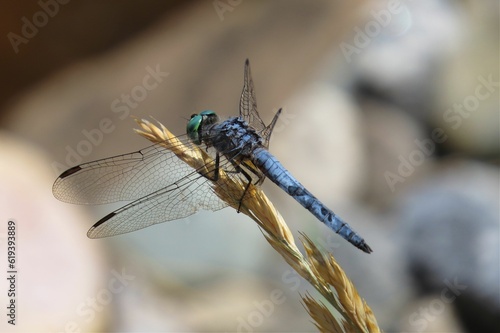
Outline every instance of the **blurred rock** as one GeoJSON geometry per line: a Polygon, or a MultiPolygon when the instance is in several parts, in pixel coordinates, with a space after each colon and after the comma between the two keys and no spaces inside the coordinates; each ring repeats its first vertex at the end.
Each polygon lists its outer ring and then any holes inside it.
{"type": "Polygon", "coordinates": [[[421,313],[422,309],[429,309],[429,305],[436,303],[436,298],[429,295],[429,296],[420,298],[413,303],[405,307],[405,312],[400,317],[400,326],[395,329],[394,332],[405,332],[409,333],[411,332],[426,333],[447,332],[460,333],[465,332],[463,327],[459,323],[459,318],[457,313],[453,308],[447,309],[438,315],[436,316],[432,315],[427,317],[428,320],[415,320],[415,314],[421,313]]]}
{"type": "Polygon", "coordinates": [[[449,161],[434,175],[403,195],[397,207],[401,224],[400,246],[406,253],[408,266],[420,291],[448,297],[445,302],[453,304],[466,327],[473,327],[475,331],[499,331],[500,327],[494,320],[500,316],[500,287],[498,283],[500,279],[500,262],[499,173],[499,169],[478,163],[463,161],[449,161]],[[447,289],[453,292],[445,294],[447,289]],[[476,309],[472,314],[471,309],[476,309]]]}
{"type": "Polygon", "coordinates": [[[0,14],[3,35],[9,34],[0,45],[0,71],[7,80],[0,80],[0,108],[20,92],[42,80],[48,75],[84,58],[109,50],[143,30],[153,25],[167,13],[172,17],[192,1],[169,0],[165,1],[149,0],[142,1],[140,6],[133,0],[102,2],[87,2],[51,1],[42,1],[12,2],[5,3],[0,14]],[[50,16],[45,24],[32,25],[34,33],[29,33],[28,22],[33,23],[33,16],[42,17],[45,12],[50,16]],[[32,35],[24,40],[23,36],[32,35]],[[10,37],[14,34],[20,37],[10,37]]]}
{"type": "Polygon", "coordinates": [[[372,37],[367,37],[370,42],[366,47],[362,48],[360,54],[353,57],[352,69],[357,79],[356,87],[365,93],[375,94],[408,112],[418,119],[427,121],[432,113],[431,103],[438,89],[435,82],[440,75],[440,64],[448,58],[456,49],[462,38],[461,29],[463,25],[460,7],[455,3],[442,0],[436,1],[400,2],[398,10],[390,14],[387,1],[376,1],[377,5],[373,6],[372,11],[376,13],[389,12],[389,18],[385,21],[377,20],[375,14],[367,15],[368,20],[363,27],[366,31],[375,23],[380,21],[379,26],[387,25],[372,37]]]}
{"type": "MultiPolygon", "coordinates": [[[[170,332],[223,332],[272,331],[274,327],[281,327],[284,320],[298,331],[311,331],[313,327],[308,317],[298,315],[302,310],[300,294],[311,290],[308,283],[294,274],[291,268],[286,268],[285,279],[264,278],[255,272],[246,272],[228,267],[211,270],[212,274],[205,273],[204,279],[194,282],[179,278],[170,271],[172,265],[159,266],[155,261],[137,254],[122,259],[120,265],[135,268],[134,274],[136,278],[133,283],[118,295],[119,299],[115,311],[113,331],[170,332]]],[[[196,269],[192,266],[191,271],[196,269]]]]}
{"type": "MultiPolygon", "coordinates": [[[[38,148],[23,141],[7,132],[0,132],[0,212],[0,254],[7,266],[6,244],[7,238],[7,221],[13,219],[17,226],[15,243],[16,253],[17,286],[16,290],[17,312],[16,326],[8,325],[5,317],[0,323],[0,331],[5,332],[48,332],[72,330],[91,331],[100,331],[104,329],[106,314],[110,312],[112,305],[102,303],[97,296],[107,292],[108,282],[113,276],[106,267],[106,262],[98,243],[89,241],[86,234],[89,217],[80,207],[59,202],[52,196],[51,189],[54,180],[49,166],[50,161],[38,148]],[[95,309],[89,299],[94,299],[95,309]]],[[[0,285],[1,292],[0,300],[3,305],[7,304],[7,280],[2,277],[0,285]]]]}
{"type": "Polygon", "coordinates": [[[423,152],[421,143],[430,140],[426,135],[425,128],[405,111],[384,102],[366,98],[360,101],[360,106],[364,113],[363,127],[366,137],[366,155],[368,168],[367,169],[366,183],[364,196],[367,202],[377,207],[387,207],[396,199],[400,191],[411,186],[420,179],[429,175],[435,161],[434,154],[436,147],[430,146],[423,152]]]}
{"type": "Polygon", "coordinates": [[[359,194],[364,182],[366,164],[360,113],[349,97],[335,87],[324,82],[319,82],[305,88],[288,101],[273,133],[270,149],[291,172],[298,179],[313,193],[327,205],[351,200],[359,194]]]}
{"type": "Polygon", "coordinates": [[[442,127],[450,137],[445,143],[448,151],[456,151],[480,158],[498,158],[500,154],[500,120],[498,115],[500,94],[499,80],[499,28],[500,10],[498,1],[486,1],[480,5],[476,2],[469,2],[466,14],[469,22],[467,32],[463,34],[463,41],[458,49],[443,65],[443,74],[439,79],[439,94],[436,94],[435,107],[436,111],[432,119],[433,126],[442,127]]]}

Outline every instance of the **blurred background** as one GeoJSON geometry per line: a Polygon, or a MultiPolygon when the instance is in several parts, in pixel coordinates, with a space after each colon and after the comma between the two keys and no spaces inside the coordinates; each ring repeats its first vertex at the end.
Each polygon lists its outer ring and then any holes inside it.
{"type": "MultiPolygon", "coordinates": [[[[299,298],[306,293],[321,297],[272,250],[253,221],[229,208],[215,213],[204,211],[184,220],[161,224],[122,236],[98,240],[86,239],[86,230],[101,217],[123,205],[79,206],[58,202],[50,190],[57,175],[73,165],[140,149],[150,144],[131,130],[136,126],[131,117],[156,118],[175,134],[183,134],[190,114],[211,108],[224,118],[236,115],[243,82],[244,59],[250,58],[260,114],[267,123],[280,106],[285,109],[271,140],[270,149],[305,186],[361,234],[375,251],[367,256],[328,230],[309,213],[268,181],[263,186],[294,232],[303,231],[326,251],[332,252],[370,306],[384,332],[500,332],[499,273],[499,1],[211,1],[81,1],[45,0],[2,3],[0,57],[0,206],[2,262],[6,265],[5,242],[9,218],[17,222],[18,322],[14,327],[1,320],[1,331],[115,332],[128,331],[230,331],[316,331],[299,298]],[[284,294],[277,303],[273,293],[284,294]]],[[[0,282],[2,304],[7,304],[7,280],[0,282]]]]}

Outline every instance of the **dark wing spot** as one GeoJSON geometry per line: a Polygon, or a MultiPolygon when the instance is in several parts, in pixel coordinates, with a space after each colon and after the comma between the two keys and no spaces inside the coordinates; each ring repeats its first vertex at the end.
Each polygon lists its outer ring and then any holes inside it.
{"type": "Polygon", "coordinates": [[[63,173],[58,177],[62,179],[67,177],[81,170],[82,168],[79,166],[75,166],[63,172],[63,173]]]}
{"type": "Polygon", "coordinates": [[[117,213],[113,212],[104,217],[94,224],[90,230],[89,231],[94,229],[98,227],[108,220],[112,218],[112,217],[116,215],[116,214],[117,213]]]}
{"type": "MultiPolygon", "coordinates": [[[[321,206],[321,211],[322,215],[326,215],[328,212],[326,208],[322,207],[321,206]]],[[[331,221],[331,213],[329,216],[329,221],[331,221]]]]}

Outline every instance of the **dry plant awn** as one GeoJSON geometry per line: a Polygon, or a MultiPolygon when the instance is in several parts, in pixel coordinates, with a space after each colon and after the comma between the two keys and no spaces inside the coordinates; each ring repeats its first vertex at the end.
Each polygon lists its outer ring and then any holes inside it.
{"type": "MultiPolygon", "coordinates": [[[[354,286],[331,254],[323,255],[307,236],[303,235],[301,240],[306,252],[305,256],[300,252],[295,243],[293,236],[286,223],[259,186],[250,185],[249,191],[251,195],[239,205],[228,193],[244,193],[245,186],[237,178],[229,177],[225,172],[221,172],[222,184],[228,187],[213,186],[213,190],[219,197],[229,205],[253,219],[264,232],[264,237],[295,271],[305,279],[341,314],[342,318],[335,318],[325,305],[308,295],[302,297],[307,310],[314,321],[317,328],[323,332],[380,332],[375,318],[370,308],[357,292],[354,286]]],[[[183,161],[196,170],[215,162],[203,150],[185,146],[169,131],[160,122],[158,127],[147,120],[135,119],[141,129],[134,129],[137,133],[156,144],[168,149],[174,147],[174,153],[183,161]]]]}

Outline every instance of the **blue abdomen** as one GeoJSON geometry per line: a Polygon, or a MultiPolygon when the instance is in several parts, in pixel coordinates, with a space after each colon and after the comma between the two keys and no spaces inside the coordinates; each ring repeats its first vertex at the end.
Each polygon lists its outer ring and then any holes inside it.
{"type": "Polygon", "coordinates": [[[357,234],[350,226],[322,203],[290,174],[276,158],[264,148],[256,148],[253,153],[253,162],[260,170],[263,174],[292,197],[322,222],[351,243],[365,252],[369,253],[372,252],[371,248],[365,243],[364,239],[357,234]]]}

